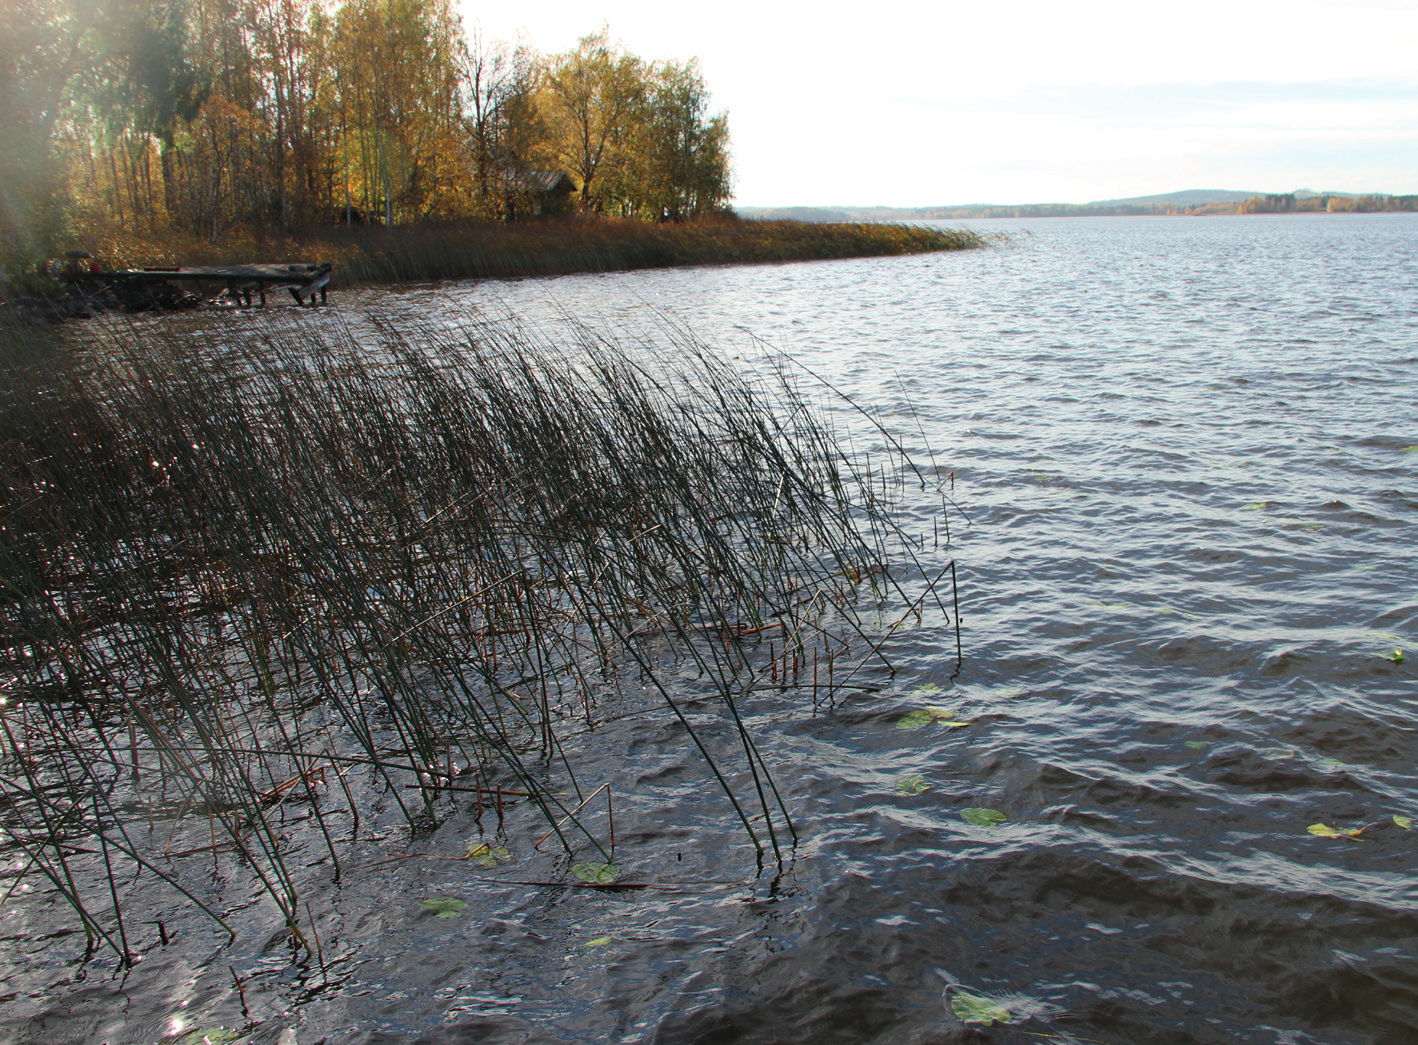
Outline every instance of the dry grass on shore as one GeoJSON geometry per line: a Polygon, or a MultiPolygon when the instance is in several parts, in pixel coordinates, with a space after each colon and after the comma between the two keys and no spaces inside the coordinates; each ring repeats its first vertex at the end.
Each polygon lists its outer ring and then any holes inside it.
{"type": "Polygon", "coordinates": [[[170,235],[157,240],[109,237],[86,248],[114,267],[171,264],[214,264],[298,260],[332,261],[340,285],[443,279],[507,278],[699,265],[761,263],[900,255],[983,247],[984,239],[969,230],[872,223],[823,224],[788,221],[753,221],[719,217],[690,222],[658,224],[620,219],[541,221],[512,224],[459,224],[386,228],[374,226],[337,227],[284,235],[256,230],[234,231],[217,243],[170,235]]]}

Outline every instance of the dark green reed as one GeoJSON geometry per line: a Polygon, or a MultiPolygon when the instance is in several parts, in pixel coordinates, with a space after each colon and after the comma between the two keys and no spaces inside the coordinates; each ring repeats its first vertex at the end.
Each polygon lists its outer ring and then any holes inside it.
{"type": "Polygon", "coordinates": [[[458,804],[501,821],[508,801],[539,810],[564,847],[610,860],[609,843],[573,813],[595,789],[579,778],[575,753],[613,695],[648,691],[684,729],[758,853],[780,858],[794,827],[740,710],[746,693],[805,692],[815,709],[842,686],[861,686],[888,633],[883,606],[916,610],[933,591],[889,509],[900,484],[925,482],[891,439],[875,457],[848,451],[829,425],[825,388],[788,364],[757,378],[676,333],[665,348],[611,342],[583,330],[557,349],[503,327],[468,335],[383,327],[357,341],[333,326],[298,334],[272,323],[193,334],[165,327],[88,326],[61,343],[48,332],[0,331],[0,820],[9,883],[42,875],[76,911],[91,942],[127,959],[135,947],[119,884],[149,875],[226,924],[209,872],[221,858],[240,860],[304,944],[286,810],[297,804],[337,878],[371,809],[385,802],[415,829],[436,825],[458,804]],[[689,712],[717,704],[737,739],[737,754],[705,738],[689,712]]]}

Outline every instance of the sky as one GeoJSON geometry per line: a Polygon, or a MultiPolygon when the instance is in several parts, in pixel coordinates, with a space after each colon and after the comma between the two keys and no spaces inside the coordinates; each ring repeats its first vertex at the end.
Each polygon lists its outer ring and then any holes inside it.
{"type": "Polygon", "coordinates": [[[947,0],[787,3],[776,0],[721,0],[706,4],[677,4],[660,0],[537,0],[531,4],[461,0],[465,25],[490,41],[526,42],[545,54],[567,51],[604,24],[623,47],[647,60],[699,58],[715,111],[727,111],[732,143],[735,203],[739,206],[913,206],[1093,201],[1201,188],[1283,193],[1297,189],[1418,194],[1418,0],[1200,0],[1166,5],[1128,0],[995,0],[988,4],[947,0]]]}

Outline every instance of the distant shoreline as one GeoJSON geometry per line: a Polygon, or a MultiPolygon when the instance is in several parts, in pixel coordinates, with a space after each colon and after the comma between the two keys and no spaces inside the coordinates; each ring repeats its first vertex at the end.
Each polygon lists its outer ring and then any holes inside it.
{"type": "Polygon", "coordinates": [[[1180,217],[1225,215],[1317,213],[1375,213],[1418,212],[1418,195],[1355,195],[1334,193],[1288,194],[1257,194],[1239,199],[1219,199],[1194,202],[1161,201],[1155,202],[1114,201],[1086,204],[974,205],[946,207],[899,208],[876,207],[864,208],[843,207],[839,208],[792,207],[784,208],[742,208],[739,214],[754,220],[791,220],[828,223],[872,221],[883,222],[1012,218],[1156,216],[1180,217]]]}

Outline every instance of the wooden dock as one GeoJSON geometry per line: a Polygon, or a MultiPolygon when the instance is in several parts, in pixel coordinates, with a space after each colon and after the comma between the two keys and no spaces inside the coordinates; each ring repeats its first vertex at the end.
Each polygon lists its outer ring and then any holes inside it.
{"type": "Polygon", "coordinates": [[[68,276],[74,282],[105,285],[119,298],[134,297],[152,300],[154,307],[183,307],[178,302],[165,299],[189,298],[185,305],[206,302],[251,307],[254,301],[265,307],[267,290],[287,288],[297,304],[325,304],[332,263],[321,263],[151,267],[135,269],[77,271],[68,276]]]}

